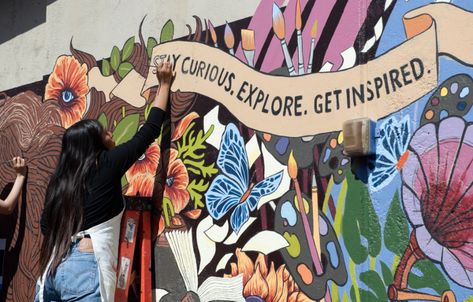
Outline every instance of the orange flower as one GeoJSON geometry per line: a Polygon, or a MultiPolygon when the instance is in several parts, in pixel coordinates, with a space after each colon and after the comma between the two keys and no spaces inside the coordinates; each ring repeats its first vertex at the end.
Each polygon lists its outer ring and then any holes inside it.
{"type": "Polygon", "coordinates": [[[129,185],[126,194],[133,196],[138,194],[138,191],[141,196],[151,197],[153,192],[155,176],[160,156],[160,151],[159,147],[156,143],[152,143],[142,156],[134,163],[126,173],[126,177],[128,181],[129,185]]]}
{"type": "Polygon", "coordinates": [[[234,277],[242,274],[243,280],[243,294],[244,298],[255,297],[267,302],[284,302],[288,301],[297,302],[309,302],[313,301],[298,289],[297,285],[284,264],[275,270],[274,262],[271,262],[271,266],[269,270],[265,258],[263,254],[258,254],[255,264],[241,249],[237,249],[235,253],[237,258],[237,263],[230,263],[231,273],[223,276],[228,277],[234,277]]]}
{"type": "Polygon", "coordinates": [[[167,167],[167,173],[164,191],[164,196],[170,199],[173,205],[174,211],[177,214],[181,212],[187,205],[190,197],[188,192],[187,187],[189,183],[189,179],[188,174],[186,168],[181,159],[178,158],[178,151],[172,148],[167,150],[164,157],[164,166],[167,167]]]}
{"type": "Polygon", "coordinates": [[[45,90],[45,100],[53,100],[59,103],[61,120],[64,127],[67,128],[81,119],[85,113],[86,107],[86,95],[89,91],[89,88],[87,84],[87,68],[86,64],[80,64],[79,61],[72,56],[60,56],[57,60],[52,74],[49,77],[45,90]]]}

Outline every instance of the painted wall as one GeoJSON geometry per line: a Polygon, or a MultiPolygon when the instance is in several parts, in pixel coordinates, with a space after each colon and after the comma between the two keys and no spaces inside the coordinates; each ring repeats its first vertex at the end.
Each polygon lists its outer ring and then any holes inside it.
{"type": "MultiPolygon", "coordinates": [[[[46,19],[25,32],[22,26],[10,30],[24,33],[0,43],[0,98],[0,163],[21,152],[27,159],[29,168],[27,183],[16,213],[0,220],[0,238],[4,239],[2,301],[32,301],[34,283],[38,275],[39,222],[48,176],[52,173],[60,148],[60,138],[64,130],[79,119],[98,118],[121,144],[133,135],[148,116],[150,101],[158,89],[153,66],[163,60],[172,60],[177,74],[171,108],[161,136],[122,178],[123,192],[128,195],[142,194],[153,198],[154,294],[159,301],[213,301],[387,301],[392,300],[473,301],[473,221],[470,189],[473,183],[472,91],[473,35],[465,30],[473,20],[471,1],[377,1],[295,0],[219,2],[217,7],[212,1],[124,3],[105,2],[88,7],[64,0],[50,3],[46,8],[46,19]],[[366,116],[376,121],[376,155],[352,159],[343,152],[344,138],[340,127],[345,120],[366,116]]],[[[15,173],[2,164],[0,176],[2,195],[7,194],[15,173]]]]}

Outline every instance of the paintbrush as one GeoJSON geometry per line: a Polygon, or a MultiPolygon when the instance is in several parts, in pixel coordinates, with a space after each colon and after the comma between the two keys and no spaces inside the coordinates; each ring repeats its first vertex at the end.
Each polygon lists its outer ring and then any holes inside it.
{"type": "Polygon", "coordinates": [[[318,21],[316,19],[311,30],[311,43],[309,60],[307,69],[307,73],[311,73],[312,71],[312,67],[314,54],[315,46],[315,41],[317,34],[318,21]]]}
{"type": "Polygon", "coordinates": [[[254,30],[243,29],[241,30],[242,42],[242,47],[244,54],[249,66],[254,67],[255,46],[255,39],[254,30]]]}
{"type": "Polygon", "coordinates": [[[282,49],[285,59],[289,74],[292,76],[296,75],[296,74],[288,49],[285,39],[285,22],[284,17],[279,7],[276,3],[273,3],[273,14],[272,18],[273,26],[273,30],[276,36],[280,41],[282,49]]]}
{"type": "Polygon", "coordinates": [[[234,55],[234,49],[235,40],[233,32],[228,23],[227,21],[225,28],[224,36],[224,40],[226,45],[229,50],[230,55],[234,55]]]}
{"type": "Polygon", "coordinates": [[[217,39],[217,35],[214,27],[211,21],[209,19],[208,21],[208,25],[210,32],[212,41],[213,41],[215,47],[218,47],[217,39]]]}
{"type": "Polygon", "coordinates": [[[301,8],[300,4],[300,0],[297,0],[296,5],[296,9],[295,24],[297,36],[298,54],[298,71],[299,75],[301,75],[305,73],[304,69],[303,50],[302,31],[301,33],[302,23],[301,8]]]}

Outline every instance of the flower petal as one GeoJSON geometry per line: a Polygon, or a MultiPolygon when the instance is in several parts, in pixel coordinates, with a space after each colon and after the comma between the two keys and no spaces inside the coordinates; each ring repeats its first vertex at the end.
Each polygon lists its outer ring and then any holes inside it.
{"type": "Polygon", "coordinates": [[[202,210],[200,209],[193,209],[195,210],[191,210],[184,213],[184,215],[191,219],[195,220],[195,219],[199,218],[202,212],[202,210]]]}
{"type": "Polygon", "coordinates": [[[465,287],[473,288],[473,271],[466,269],[458,258],[452,253],[448,249],[444,249],[442,256],[442,264],[450,278],[459,284],[465,287]]]}
{"type": "Polygon", "coordinates": [[[182,119],[179,122],[173,132],[171,139],[171,141],[175,141],[181,138],[190,124],[193,120],[199,117],[199,115],[195,112],[191,112],[186,116],[182,119]]]}
{"type": "Polygon", "coordinates": [[[421,205],[419,200],[416,195],[412,192],[413,191],[404,184],[402,187],[402,198],[405,212],[406,212],[410,221],[413,226],[419,226],[424,225],[424,221],[423,221],[421,205]]]}
{"type": "Polygon", "coordinates": [[[417,241],[420,248],[425,254],[429,259],[439,262],[441,261],[443,247],[432,237],[424,225],[415,229],[417,241]]]}

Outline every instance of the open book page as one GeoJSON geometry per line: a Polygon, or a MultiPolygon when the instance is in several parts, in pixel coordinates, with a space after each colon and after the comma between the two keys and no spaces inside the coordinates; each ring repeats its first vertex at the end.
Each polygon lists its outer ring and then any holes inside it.
{"type": "Polygon", "coordinates": [[[172,251],[174,255],[180,272],[182,276],[187,290],[192,291],[197,293],[198,286],[197,265],[193,248],[192,243],[192,235],[191,231],[174,231],[166,233],[166,237],[170,245],[172,251]]]}
{"type": "Polygon", "coordinates": [[[192,231],[179,231],[166,232],[165,234],[175,258],[180,272],[183,278],[187,290],[195,292],[199,297],[201,302],[220,301],[229,301],[244,302],[245,300],[242,295],[243,289],[243,279],[242,275],[232,278],[210,277],[205,280],[199,288],[198,284],[197,265],[192,240],[192,231]]]}

